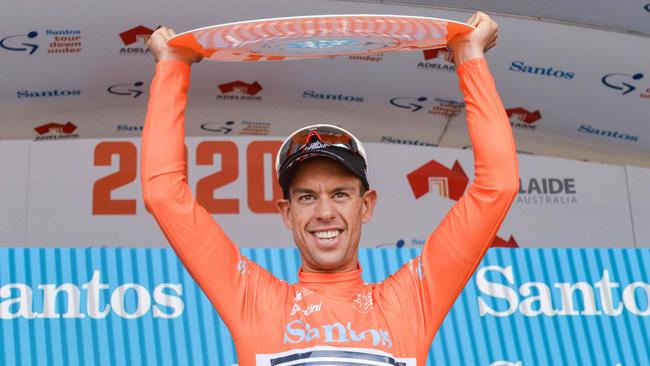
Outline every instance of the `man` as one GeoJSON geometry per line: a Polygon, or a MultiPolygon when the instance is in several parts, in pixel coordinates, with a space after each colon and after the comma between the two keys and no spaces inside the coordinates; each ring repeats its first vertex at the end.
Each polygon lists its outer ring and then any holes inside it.
{"type": "Polygon", "coordinates": [[[190,65],[201,57],[188,51],[168,47],[166,42],[175,32],[162,27],[152,35],[148,43],[157,62],[143,135],[142,180],[145,201],[177,254],[228,326],[236,345],[240,365],[424,365],[433,338],[444,318],[491,243],[518,190],[518,177],[515,147],[509,123],[483,55],[496,41],[499,26],[485,14],[478,13],[468,20],[477,30],[456,37],[450,41],[465,102],[470,136],[474,146],[475,180],[428,239],[420,256],[412,260],[382,283],[366,285],[361,279],[357,256],[362,224],[370,220],[378,195],[367,182],[365,153],[359,141],[346,131],[333,126],[314,126],[299,130],[286,140],[279,153],[276,167],[285,196],[278,203],[285,225],[291,230],[302,259],[299,282],[291,285],[279,280],[242,255],[214,220],[193,198],[185,176],[183,116],[189,82],[190,65]]]}

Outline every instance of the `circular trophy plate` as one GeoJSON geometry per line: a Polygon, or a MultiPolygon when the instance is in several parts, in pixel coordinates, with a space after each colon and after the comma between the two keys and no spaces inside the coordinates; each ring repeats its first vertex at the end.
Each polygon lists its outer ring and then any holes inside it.
{"type": "Polygon", "coordinates": [[[448,41],[456,35],[475,28],[467,24],[443,19],[424,17],[389,15],[324,15],[265,19],[223,24],[191,30],[177,35],[168,41],[169,45],[189,48],[203,55],[206,59],[221,61],[257,61],[288,60],[374,54],[440,48],[445,47],[448,41]]]}

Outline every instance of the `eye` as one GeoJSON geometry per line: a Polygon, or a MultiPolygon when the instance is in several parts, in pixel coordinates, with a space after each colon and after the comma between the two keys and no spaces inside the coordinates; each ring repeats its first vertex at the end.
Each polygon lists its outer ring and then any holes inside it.
{"type": "Polygon", "coordinates": [[[315,197],[315,196],[311,194],[303,194],[305,195],[300,195],[298,198],[299,201],[304,202],[310,201],[316,198],[315,197]]]}
{"type": "Polygon", "coordinates": [[[342,192],[337,192],[334,194],[334,198],[348,198],[350,195],[346,192],[340,191],[342,192]]]}

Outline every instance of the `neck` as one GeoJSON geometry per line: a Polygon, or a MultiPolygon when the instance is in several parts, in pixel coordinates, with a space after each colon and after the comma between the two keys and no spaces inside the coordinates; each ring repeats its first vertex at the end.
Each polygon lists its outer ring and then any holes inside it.
{"type": "Polygon", "coordinates": [[[359,268],[358,261],[352,262],[348,264],[343,264],[343,265],[331,268],[325,268],[317,266],[313,266],[309,264],[303,260],[302,267],[301,265],[301,270],[306,273],[331,274],[349,272],[353,271],[359,268]]]}

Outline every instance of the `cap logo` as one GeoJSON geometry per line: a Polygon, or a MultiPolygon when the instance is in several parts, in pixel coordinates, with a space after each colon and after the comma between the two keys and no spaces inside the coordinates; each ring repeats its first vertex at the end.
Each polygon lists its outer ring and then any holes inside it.
{"type": "Polygon", "coordinates": [[[329,146],[330,145],[321,142],[321,141],[316,140],[312,142],[305,146],[304,151],[308,151],[325,148],[329,146]]]}

